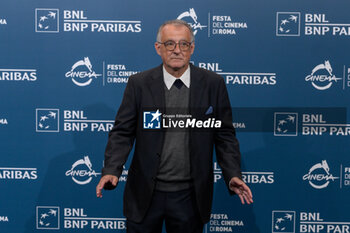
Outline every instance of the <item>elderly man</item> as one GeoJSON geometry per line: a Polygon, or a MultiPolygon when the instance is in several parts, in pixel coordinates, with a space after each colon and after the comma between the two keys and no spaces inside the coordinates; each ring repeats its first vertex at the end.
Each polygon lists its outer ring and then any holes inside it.
{"type": "Polygon", "coordinates": [[[160,66],[137,74],[130,77],[113,128],[110,132],[105,154],[105,165],[102,171],[102,177],[96,188],[97,197],[102,197],[102,188],[110,189],[116,186],[124,164],[136,138],[135,150],[129,171],[124,194],[124,214],[127,219],[127,232],[154,233],[161,232],[164,221],[167,233],[202,232],[204,223],[209,222],[213,193],[213,150],[215,146],[217,160],[222,169],[223,176],[231,194],[237,193],[243,205],[253,203],[251,190],[241,179],[239,146],[232,123],[232,112],[225,84],[222,78],[213,72],[198,68],[189,63],[195,47],[193,31],[187,23],[181,20],[170,20],[159,27],[155,48],[164,63],[160,66]],[[180,108],[193,119],[214,119],[219,122],[215,127],[203,129],[197,129],[190,127],[181,130],[155,129],[147,129],[144,124],[145,110],[153,110],[153,120],[158,120],[161,113],[175,113],[180,108]]]}

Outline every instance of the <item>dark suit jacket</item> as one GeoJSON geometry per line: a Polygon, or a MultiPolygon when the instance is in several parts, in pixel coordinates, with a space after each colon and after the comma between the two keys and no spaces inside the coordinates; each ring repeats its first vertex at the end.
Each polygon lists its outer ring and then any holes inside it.
{"type": "MultiPolygon", "coordinates": [[[[164,137],[164,130],[155,130],[143,129],[143,111],[152,109],[154,112],[158,109],[164,113],[165,107],[165,96],[162,65],[153,69],[136,74],[130,77],[124,93],[123,99],[116,117],[114,126],[110,132],[105,154],[105,165],[102,171],[102,175],[111,174],[119,177],[136,138],[135,150],[129,171],[124,193],[124,214],[130,221],[141,222],[150,204],[155,185],[155,180],[158,170],[164,137]]],[[[190,65],[190,112],[193,117],[203,119],[210,117],[223,121],[220,129],[190,130],[190,166],[197,203],[203,224],[209,221],[212,203],[213,191],[213,150],[215,145],[217,160],[222,169],[223,176],[227,185],[232,177],[241,177],[239,147],[232,124],[232,112],[226,86],[222,77],[213,72],[190,65]],[[211,106],[213,110],[211,114],[206,114],[207,109],[211,106]]]]}

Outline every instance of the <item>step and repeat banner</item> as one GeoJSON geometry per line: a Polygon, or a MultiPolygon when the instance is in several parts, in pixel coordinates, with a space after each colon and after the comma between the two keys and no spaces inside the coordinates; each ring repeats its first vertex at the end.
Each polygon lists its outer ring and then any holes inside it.
{"type": "Polygon", "coordinates": [[[299,1],[207,0],[203,1],[117,0],[83,1],[54,0],[46,1],[2,0],[0,6],[0,233],[59,232],[126,232],[125,218],[122,213],[122,197],[130,163],[131,155],[125,166],[116,190],[103,192],[103,199],[96,199],[95,188],[100,178],[108,132],[112,127],[129,75],[160,65],[161,61],[154,48],[157,29],[164,21],[177,18],[187,21],[193,28],[196,39],[196,47],[191,62],[195,65],[221,74],[227,86],[233,111],[233,121],[241,147],[243,179],[252,188],[255,203],[251,205],[241,205],[238,196],[230,196],[224,184],[220,167],[214,162],[214,198],[211,219],[202,232],[283,233],[350,233],[350,139],[350,121],[348,108],[350,99],[350,2],[345,0],[333,1],[319,0],[299,1]]]}

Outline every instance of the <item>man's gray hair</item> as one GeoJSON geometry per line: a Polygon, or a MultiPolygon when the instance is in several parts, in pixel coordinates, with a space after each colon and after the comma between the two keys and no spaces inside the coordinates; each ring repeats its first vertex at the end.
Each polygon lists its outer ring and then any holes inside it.
{"type": "Polygon", "coordinates": [[[161,42],[161,32],[164,27],[164,26],[169,25],[175,25],[182,26],[180,25],[187,27],[189,29],[191,36],[191,42],[194,42],[195,38],[194,33],[192,28],[186,21],[178,19],[174,19],[176,20],[170,20],[163,23],[159,28],[157,34],[156,40],[157,42],[161,42]]]}

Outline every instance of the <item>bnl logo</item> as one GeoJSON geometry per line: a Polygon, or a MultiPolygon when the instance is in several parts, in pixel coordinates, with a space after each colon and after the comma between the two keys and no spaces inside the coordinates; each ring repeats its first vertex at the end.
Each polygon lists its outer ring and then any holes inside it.
{"type": "Polygon", "coordinates": [[[274,136],[297,136],[298,130],[297,125],[298,127],[297,121],[298,123],[298,113],[280,112],[275,112],[274,117],[274,136]]]}
{"type": "Polygon", "coordinates": [[[295,218],[296,214],[295,211],[282,211],[276,210],[278,211],[272,211],[272,233],[281,233],[279,232],[288,233],[295,233],[295,218]]]}
{"type": "Polygon", "coordinates": [[[59,218],[60,210],[59,212],[59,207],[55,206],[37,206],[36,209],[36,228],[39,229],[48,229],[52,230],[53,229],[57,230],[60,229],[59,218]]]}
{"type": "Polygon", "coordinates": [[[157,111],[145,111],[143,114],[143,128],[146,129],[160,129],[161,127],[161,117],[162,113],[159,112],[159,108],[157,111]]]}
{"type": "Polygon", "coordinates": [[[277,12],[276,21],[276,36],[300,36],[300,12],[277,12]]]}
{"type": "Polygon", "coordinates": [[[38,32],[54,33],[58,33],[59,31],[59,10],[57,9],[48,9],[39,8],[35,9],[35,31],[38,32]]]}
{"type": "Polygon", "coordinates": [[[49,109],[40,108],[36,109],[36,132],[59,132],[59,109],[49,109]]]}

